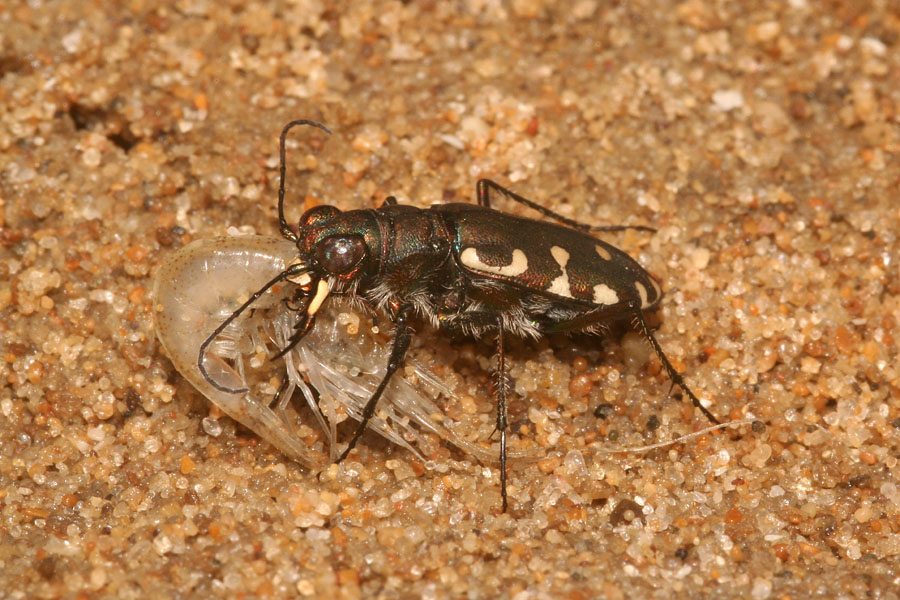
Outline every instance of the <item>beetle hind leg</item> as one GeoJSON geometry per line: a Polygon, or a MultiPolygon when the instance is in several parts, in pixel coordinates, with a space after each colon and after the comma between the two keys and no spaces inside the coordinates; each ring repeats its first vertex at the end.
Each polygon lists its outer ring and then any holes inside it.
{"type": "Polygon", "coordinates": [[[671,382],[673,387],[677,385],[682,391],[688,395],[693,405],[697,408],[713,423],[718,425],[720,422],[700,401],[697,397],[687,385],[681,375],[676,371],[647,325],[640,310],[635,310],[634,314],[636,322],[645,337],[649,342],[654,351],[660,360],[671,382]]]}
{"type": "Polygon", "coordinates": [[[552,219],[578,230],[586,232],[616,232],[631,229],[656,233],[655,229],[650,227],[637,225],[631,226],[594,226],[566,217],[535,202],[527,199],[489,179],[480,179],[476,185],[476,193],[479,205],[490,208],[490,192],[493,190],[509,199],[528,207],[552,219]]]}
{"type": "Polygon", "coordinates": [[[640,301],[635,298],[627,302],[610,307],[600,307],[581,316],[566,322],[545,328],[543,333],[564,333],[589,330],[596,325],[625,317],[629,315],[633,316],[633,323],[640,331],[648,341],[662,364],[673,386],[677,386],[687,394],[692,403],[696,407],[713,423],[720,424],[710,411],[703,406],[698,398],[688,386],[681,375],[674,368],[645,321],[640,306],[640,301]]]}

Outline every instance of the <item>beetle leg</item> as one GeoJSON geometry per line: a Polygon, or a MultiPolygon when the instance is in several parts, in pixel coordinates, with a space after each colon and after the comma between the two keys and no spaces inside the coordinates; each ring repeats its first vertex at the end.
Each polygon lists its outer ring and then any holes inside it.
{"type": "Polygon", "coordinates": [[[280,410],[283,410],[290,400],[290,398],[282,398],[283,395],[289,384],[290,380],[288,373],[285,371],[278,389],[269,405],[270,408],[276,408],[280,410]]]}
{"type": "Polygon", "coordinates": [[[698,408],[709,420],[715,424],[721,424],[712,414],[709,410],[705,408],[684,381],[683,377],[675,370],[666,356],[658,342],[652,334],[647,325],[644,319],[641,311],[638,309],[634,311],[635,317],[645,337],[647,338],[664,367],[673,385],[676,385],[686,393],[694,406],[698,408]]]}
{"type": "MultiPolygon", "coordinates": [[[[601,306],[587,311],[580,316],[568,320],[545,326],[540,330],[545,334],[579,332],[590,328],[595,325],[617,320],[632,312],[636,309],[628,301],[610,306],[601,306]]],[[[638,306],[640,305],[639,301],[636,301],[638,306]]]]}
{"type": "Polygon", "coordinates": [[[490,191],[493,190],[514,201],[524,205],[548,217],[575,229],[587,232],[613,232],[631,229],[656,233],[655,229],[645,226],[592,226],[561,215],[537,203],[523,197],[489,179],[480,179],[475,186],[479,205],[490,208],[490,191]]]}
{"type": "MultiPolygon", "coordinates": [[[[303,312],[303,314],[294,326],[294,331],[288,340],[288,344],[273,356],[272,360],[280,358],[286,354],[296,346],[309,331],[312,327],[315,321],[315,312],[324,300],[322,297],[322,289],[316,295],[310,294],[305,294],[299,303],[297,310],[303,312]],[[318,304],[314,307],[314,303],[318,304]]],[[[318,279],[316,288],[319,288],[318,283],[322,281],[318,279]]]]}
{"type": "Polygon", "coordinates": [[[294,348],[311,329],[315,321],[314,315],[305,314],[295,326],[295,330],[288,340],[287,346],[274,355],[271,360],[274,360],[282,357],[294,348]]]}
{"type": "Polygon", "coordinates": [[[293,298],[285,298],[283,301],[286,307],[290,310],[296,312],[306,312],[308,309],[312,301],[313,295],[302,291],[303,290],[298,289],[293,298]]]}
{"type": "Polygon", "coordinates": [[[648,341],[662,364],[672,384],[676,385],[686,393],[694,406],[698,408],[712,423],[719,424],[718,420],[702,404],[685,382],[683,378],[673,367],[653,334],[647,325],[640,307],[640,301],[635,299],[614,306],[590,311],[579,317],[544,329],[544,333],[554,333],[578,331],[589,328],[593,325],[606,322],[630,314],[634,317],[635,323],[648,341]]]}
{"type": "Polygon", "coordinates": [[[508,507],[507,486],[507,409],[506,405],[508,380],[506,376],[504,344],[504,333],[501,322],[498,318],[497,323],[497,375],[498,379],[496,388],[497,392],[497,407],[496,428],[500,433],[500,461],[501,483],[502,512],[506,512],[508,507]]]}
{"type": "Polygon", "coordinates": [[[339,457],[336,462],[342,462],[353,449],[365,430],[369,421],[374,414],[379,399],[383,393],[390,379],[403,363],[404,359],[409,347],[412,333],[408,321],[413,308],[413,304],[404,304],[399,307],[396,318],[394,340],[385,375],[363,409],[362,416],[357,428],[346,449],[339,457]]]}
{"type": "Polygon", "coordinates": [[[235,394],[248,392],[250,388],[229,388],[218,383],[209,374],[204,364],[207,352],[209,348],[220,334],[248,308],[265,293],[271,288],[280,282],[304,272],[307,268],[301,264],[293,264],[265,284],[240,306],[208,336],[200,346],[197,359],[197,366],[201,374],[208,383],[218,390],[226,393],[235,394]]]}
{"type": "Polygon", "coordinates": [[[447,311],[438,311],[438,317],[439,323],[443,329],[451,333],[457,334],[461,333],[480,332],[484,330],[497,328],[498,324],[498,318],[496,312],[486,311],[471,311],[467,312],[447,311]]]}

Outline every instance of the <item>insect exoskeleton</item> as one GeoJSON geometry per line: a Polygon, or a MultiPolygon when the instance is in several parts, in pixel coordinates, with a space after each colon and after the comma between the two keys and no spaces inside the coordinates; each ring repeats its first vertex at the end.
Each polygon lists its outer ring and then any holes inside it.
{"type": "Polygon", "coordinates": [[[271,277],[270,272],[284,270],[297,253],[292,245],[278,238],[234,237],[195,241],[169,256],[156,274],[154,289],[155,317],[157,335],[176,368],[188,381],[229,416],[251,429],[293,459],[309,467],[321,466],[328,461],[321,448],[309,448],[278,413],[269,408],[271,396],[259,396],[259,391],[269,385],[268,378],[250,367],[283,328],[291,329],[298,316],[290,311],[281,311],[265,321],[261,317],[282,301],[280,294],[270,294],[260,298],[253,317],[233,320],[215,341],[205,361],[206,371],[220,385],[213,385],[197,366],[197,352],[212,330],[234,312],[235,308],[271,277]],[[286,322],[281,326],[276,325],[277,318],[286,322]]]}
{"type": "Polygon", "coordinates": [[[612,320],[631,319],[654,349],[669,377],[711,421],[717,422],[674,369],[645,322],[644,311],[657,307],[663,292],[654,278],[626,253],[590,235],[590,231],[627,229],[622,226],[593,228],[557,214],[489,180],[480,180],[476,186],[477,204],[443,204],[424,209],[400,204],[391,196],[377,209],[341,211],[333,206],[316,206],[302,215],[295,233],[284,217],[285,137],[295,125],[308,125],[330,133],[322,124],[301,119],[287,124],[281,134],[281,179],[277,204],[281,234],[296,245],[296,259],[249,298],[202,345],[196,362],[210,384],[225,391],[236,391],[204,371],[204,353],[222,331],[267,290],[285,280],[294,282],[301,291],[294,300],[300,317],[282,353],[288,351],[313,329],[315,320],[329,295],[338,295],[387,312],[396,326],[385,374],[362,410],[360,423],[339,460],[350,454],[372,417],[389,381],[403,363],[412,337],[411,321],[418,316],[447,331],[474,336],[495,335],[497,344],[496,427],[500,440],[502,509],[507,509],[507,384],[504,344],[505,335],[536,338],[553,333],[594,332],[612,320]],[[561,224],[514,216],[491,209],[491,196],[498,194],[531,208],[561,224]]]}
{"type": "MultiPolygon", "coordinates": [[[[332,302],[318,313],[317,326],[283,358],[283,388],[276,403],[271,400],[280,379],[268,357],[286,346],[301,315],[287,304],[294,297],[295,285],[287,282],[257,299],[253,310],[230,322],[209,347],[204,360],[205,370],[219,385],[215,386],[199,371],[197,354],[213,330],[264,283],[287,268],[298,254],[295,245],[283,239],[246,235],[198,240],[168,256],[156,275],[154,288],[156,332],[177,370],[202,393],[227,414],[306,467],[319,468],[327,464],[326,450],[332,461],[337,456],[334,442],[336,425],[348,416],[357,420],[382,377],[390,350],[368,317],[344,302],[332,302]],[[309,406],[305,422],[290,401],[298,388],[309,406]],[[327,448],[305,442],[313,438],[309,413],[324,433],[327,448]]],[[[370,425],[373,430],[425,460],[420,451],[426,433],[432,433],[485,461],[492,457],[488,449],[457,434],[458,425],[442,415],[436,402],[457,402],[453,389],[423,365],[411,359],[405,369],[410,377],[393,379],[370,425]]]]}

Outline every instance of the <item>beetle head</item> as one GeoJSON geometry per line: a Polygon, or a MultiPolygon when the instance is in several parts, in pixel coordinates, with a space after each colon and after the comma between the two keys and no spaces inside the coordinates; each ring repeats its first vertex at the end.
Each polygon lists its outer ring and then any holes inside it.
{"type": "Polygon", "coordinates": [[[369,211],[353,211],[343,212],[332,206],[320,205],[307,211],[300,219],[297,246],[303,259],[319,277],[334,278],[339,281],[350,282],[364,276],[376,260],[373,249],[379,248],[379,238],[377,225],[369,211]]]}

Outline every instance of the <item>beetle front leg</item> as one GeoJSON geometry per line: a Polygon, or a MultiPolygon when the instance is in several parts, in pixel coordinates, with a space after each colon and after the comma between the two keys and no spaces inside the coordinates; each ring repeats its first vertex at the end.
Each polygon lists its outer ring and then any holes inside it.
{"type": "Polygon", "coordinates": [[[291,398],[284,398],[283,396],[290,382],[290,378],[288,373],[286,370],[282,377],[282,379],[279,388],[269,404],[269,408],[280,410],[283,410],[291,398]]]}
{"type": "Polygon", "coordinates": [[[295,330],[290,337],[286,346],[277,353],[273,358],[273,360],[280,358],[292,350],[305,336],[311,329],[315,321],[315,316],[313,315],[305,314],[295,326],[295,330]]]}
{"type": "Polygon", "coordinates": [[[360,422],[346,449],[339,457],[336,462],[342,462],[351,452],[366,429],[368,422],[374,414],[378,401],[392,376],[402,365],[410,344],[412,333],[408,322],[413,306],[409,304],[399,306],[395,323],[395,332],[386,372],[375,391],[364,407],[360,422]]]}

